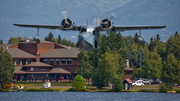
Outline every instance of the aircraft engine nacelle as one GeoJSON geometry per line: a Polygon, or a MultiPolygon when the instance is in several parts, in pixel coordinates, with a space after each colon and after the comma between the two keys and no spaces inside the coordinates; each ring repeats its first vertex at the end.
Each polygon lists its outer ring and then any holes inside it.
{"type": "Polygon", "coordinates": [[[73,23],[71,19],[67,18],[68,19],[63,19],[61,23],[61,24],[64,28],[65,29],[69,29],[73,27],[72,25],[73,23]]]}
{"type": "Polygon", "coordinates": [[[112,24],[110,20],[109,19],[106,19],[102,20],[101,24],[101,28],[104,30],[108,30],[112,28],[111,24],[112,26],[112,24]]]}

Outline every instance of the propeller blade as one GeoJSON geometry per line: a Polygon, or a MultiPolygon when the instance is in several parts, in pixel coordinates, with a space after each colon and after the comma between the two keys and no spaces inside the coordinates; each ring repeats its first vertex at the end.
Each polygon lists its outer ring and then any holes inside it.
{"type": "Polygon", "coordinates": [[[67,11],[63,11],[62,13],[65,20],[67,23],[67,11]]]}
{"type": "Polygon", "coordinates": [[[111,20],[115,18],[116,17],[115,14],[112,13],[110,17],[109,16],[109,20],[111,20]]]}
{"type": "Polygon", "coordinates": [[[96,21],[98,20],[94,19],[93,23],[96,24],[96,21]]]}

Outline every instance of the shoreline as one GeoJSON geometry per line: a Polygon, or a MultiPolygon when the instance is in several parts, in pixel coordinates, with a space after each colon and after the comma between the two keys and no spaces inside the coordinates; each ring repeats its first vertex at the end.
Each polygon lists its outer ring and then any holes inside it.
{"type": "MultiPolygon", "coordinates": [[[[59,88],[45,88],[47,89],[43,88],[26,88],[22,90],[12,89],[0,89],[0,92],[79,92],[77,91],[63,90],[59,88]]],[[[119,92],[144,92],[159,93],[166,93],[164,92],[160,92],[159,89],[137,89],[127,90],[123,89],[123,90],[119,92]]],[[[98,89],[91,91],[93,90],[87,89],[85,90],[87,91],[80,91],[83,92],[110,92],[114,93],[114,91],[107,89],[98,89]]],[[[175,93],[172,91],[176,91],[176,93],[180,93],[180,90],[179,89],[175,89],[171,91],[168,92],[171,93],[175,93]]]]}

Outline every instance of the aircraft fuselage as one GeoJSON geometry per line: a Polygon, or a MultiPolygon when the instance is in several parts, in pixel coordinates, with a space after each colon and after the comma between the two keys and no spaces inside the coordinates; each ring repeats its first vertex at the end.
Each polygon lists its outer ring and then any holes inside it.
{"type": "Polygon", "coordinates": [[[92,25],[90,26],[82,26],[79,32],[80,33],[78,37],[78,43],[76,45],[77,48],[79,48],[83,49],[87,51],[91,51],[95,49],[99,46],[99,32],[95,30],[95,27],[97,27],[92,25]]]}

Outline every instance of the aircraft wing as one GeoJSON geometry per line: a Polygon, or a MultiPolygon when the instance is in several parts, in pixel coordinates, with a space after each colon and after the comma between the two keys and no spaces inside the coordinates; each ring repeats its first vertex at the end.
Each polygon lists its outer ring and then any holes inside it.
{"type": "MultiPolygon", "coordinates": [[[[141,26],[112,26],[112,28],[110,30],[114,31],[112,30],[119,31],[132,30],[142,30],[155,29],[159,29],[167,27],[163,25],[159,26],[154,26],[152,25],[148,26],[150,25],[145,26],[147,25],[143,25],[141,26]]],[[[100,31],[104,31],[101,27],[101,26],[95,28],[100,31]]]]}
{"type": "MultiPolygon", "coordinates": [[[[58,25],[40,25],[36,24],[38,25],[28,24],[13,24],[13,25],[21,27],[34,28],[40,28],[51,29],[55,29],[64,30],[63,27],[64,26],[58,25]]],[[[74,26],[70,29],[65,29],[68,30],[72,30],[79,31],[80,30],[80,26],[78,26],[72,25],[74,26]]]]}

